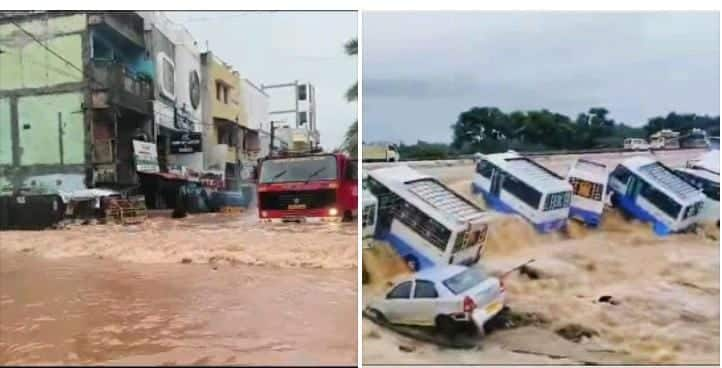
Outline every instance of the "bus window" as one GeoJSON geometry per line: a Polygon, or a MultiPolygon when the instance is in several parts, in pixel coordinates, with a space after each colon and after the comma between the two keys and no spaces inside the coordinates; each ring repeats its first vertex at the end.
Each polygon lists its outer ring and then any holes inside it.
{"type": "Polygon", "coordinates": [[[685,212],[683,219],[686,219],[690,217],[695,216],[701,211],[702,206],[702,202],[699,202],[692,205],[688,206],[685,212]]]}
{"type": "Polygon", "coordinates": [[[631,172],[625,168],[621,166],[618,166],[611,174],[612,177],[616,179],[622,183],[626,185],[631,174],[631,172]]]}
{"type": "Polygon", "coordinates": [[[704,185],[703,190],[704,194],[709,198],[719,201],[720,199],[720,188],[718,184],[709,181],[704,185]]]}
{"type": "Polygon", "coordinates": [[[458,234],[455,243],[453,252],[455,253],[460,250],[465,249],[478,244],[481,239],[481,231],[474,231],[467,239],[468,230],[458,234]]]}
{"type": "Polygon", "coordinates": [[[594,183],[584,180],[572,177],[570,181],[573,187],[574,193],[579,196],[597,201],[601,201],[602,197],[602,184],[594,183]]]}
{"type": "Polygon", "coordinates": [[[481,175],[486,178],[491,178],[494,167],[488,162],[486,161],[480,161],[478,165],[477,166],[477,172],[481,175]]]}
{"type": "Polygon", "coordinates": [[[676,202],[671,198],[662,192],[656,189],[650,185],[643,185],[640,194],[651,203],[673,219],[677,219],[681,209],[681,205],[676,202]]]}
{"type": "Polygon", "coordinates": [[[432,244],[442,252],[446,251],[446,245],[450,237],[451,233],[448,229],[430,217],[407,202],[402,202],[395,213],[397,219],[413,230],[432,244]]]}
{"type": "Polygon", "coordinates": [[[503,189],[507,191],[528,205],[532,208],[537,209],[539,206],[541,197],[541,193],[535,189],[529,186],[523,182],[511,176],[507,176],[502,185],[503,189]]]}
{"type": "Polygon", "coordinates": [[[554,210],[566,207],[569,207],[571,200],[571,192],[559,192],[547,195],[545,202],[544,211],[554,210]]]}

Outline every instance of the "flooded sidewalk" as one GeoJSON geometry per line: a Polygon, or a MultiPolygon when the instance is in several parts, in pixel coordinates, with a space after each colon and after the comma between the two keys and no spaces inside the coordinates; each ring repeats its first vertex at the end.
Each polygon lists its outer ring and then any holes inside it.
{"type": "Polygon", "coordinates": [[[214,267],[198,264],[137,264],[90,257],[78,257],[50,260],[28,254],[0,250],[0,364],[242,364],[356,364],[356,270],[316,270],[236,265],[214,267]]]}

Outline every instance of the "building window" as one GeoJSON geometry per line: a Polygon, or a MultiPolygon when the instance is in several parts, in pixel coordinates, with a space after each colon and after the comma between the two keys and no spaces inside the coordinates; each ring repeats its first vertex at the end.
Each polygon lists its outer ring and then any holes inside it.
{"type": "Polygon", "coordinates": [[[216,81],[216,97],[217,101],[221,102],[221,100],[224,104],[228,104],[228,101],[229,87],[222,82],[220,81],[216,81]]]}

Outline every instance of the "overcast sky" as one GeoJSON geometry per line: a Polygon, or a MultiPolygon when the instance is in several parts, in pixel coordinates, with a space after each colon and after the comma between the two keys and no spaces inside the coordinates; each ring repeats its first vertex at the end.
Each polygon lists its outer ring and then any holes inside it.
{"type": "MultiPolygon", "coordinates": [[[[208,42],[211,51],[221,59],[233,65],[243,78],[247,78],[257,85],[264,84],[268,85],[295,81],[309,82],[315,85],[318,112],[317,121],[321,136],[321,145],[328,150],[340,146],[347,128],[357,117],[357,104],[345,102],[345,92],[357,79],[357,58],[345,55],[344,45],[348,40],[357,36],[357,14],[353,12],[167,12],[170,18],[184,25],[203,46],[208,42]]],[[[278,104],[272,100],[272,106],[278,104]]]]}
{"type": "Polygon", "coordinates": [[[460,113],[473,106],[495,106],[507,111],[545,108],[573,117],[593,106],[607,107],[613,119],[635,126],[643,125],[649,117],[666,114],[671,111],[719,115],[720,93],[720,44],[719,13],[663,12],[649,13],[613,12],[363,12],[363,132],[365,141],[385,140],[415,143],[417,139],[436,142],[450,142],[452,133],[450,128],[460,113]]]}

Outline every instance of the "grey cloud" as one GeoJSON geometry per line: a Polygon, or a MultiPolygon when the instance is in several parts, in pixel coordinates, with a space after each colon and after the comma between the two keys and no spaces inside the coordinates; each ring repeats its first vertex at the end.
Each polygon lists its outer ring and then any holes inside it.
{"type": "Polygon", "coordinates": [[[364,14],[364,107],[364,138],[403,139],[410,142],[416,139],[449,141],[450,125],[461,112],[473,106],[497,106],[505,110],[545,108],[572,116],[593,106],[606,106],[616,120],[639,126],[650,117],[674,111],[719,114],[720,87],[719,62],[719,12],[396,12],[390,13],[368,12],[364,14]]]}

